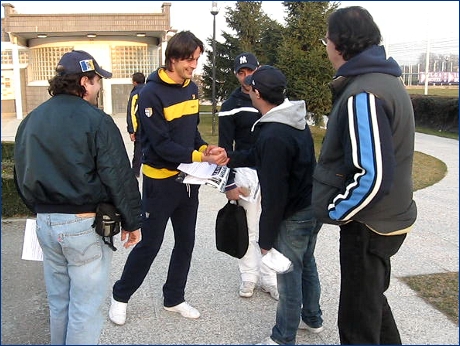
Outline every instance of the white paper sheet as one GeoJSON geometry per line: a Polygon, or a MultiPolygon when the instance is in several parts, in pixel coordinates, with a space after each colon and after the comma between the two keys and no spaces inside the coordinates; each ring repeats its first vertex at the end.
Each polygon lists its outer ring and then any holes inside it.
{"type": "Polygon", "coordinates": [[[27,219],[25,228],[23,248],[22,255],[22,259],[24,260],[43,261],[43,255],[36,233],[36,220],[32,219],[27,219]]]}
{"type": "Polygon", "coordinates": [[[205,184],[213,187],[217,189],[221,192],[224,192],[227,181],[229,176],[230,170],[227,166],[219,166],[215,164],[210,164],[206,162],[193,162],[195,163],[185,164],[183,163],[178,166],[178,169],[186,174],[182,182],[186,184],[193,184],[200,185],[205,184]]]}
{"type": "Polygon", "coordinates": [[[204,179],[212,177],[215,170],[217,166],[216,164],[211,164],[207,162],[194,162],[192,163],[187,164],[181,163],[178,167],[178,169],[188,174],[198,178],[202,178],[204,179]]]}

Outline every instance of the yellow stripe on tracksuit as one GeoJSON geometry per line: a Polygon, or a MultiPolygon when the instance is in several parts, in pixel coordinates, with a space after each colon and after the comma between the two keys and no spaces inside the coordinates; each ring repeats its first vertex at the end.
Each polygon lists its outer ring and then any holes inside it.
{"type": "Polygon", "coordinates": [[[170,106],[163,109],[165,118],[168,122],[182,117],[185,115],[197,113],[199,112],[199,102],[198,98],[193,100],[190,100],[178,103],[170,106]]]}
{"type": "MultiPolygon", "coordinates": [[[[179,173],[179,171],[177,170],[172,170],[164,168],[160,168],[162,169],[152,167],[147,164],[143,164],[142,167],[142,173],[147,176],[154,179],[165,179],[173,176],[179,173]]],[[[200,147],[198,151],[197,150],[193,151],[192,156],[192,162],[201,162],[202,154],[207,148],[207,145],[204,145],[200,147]]]]}
{"type": "Polygon", "coordinates": [[[138,108],[138,100],[139,94],[137,94],[133,96],[131,103],[131,119],[134,133],[136,133],[138,128],[138,121],[136,115],[138,108]]]}

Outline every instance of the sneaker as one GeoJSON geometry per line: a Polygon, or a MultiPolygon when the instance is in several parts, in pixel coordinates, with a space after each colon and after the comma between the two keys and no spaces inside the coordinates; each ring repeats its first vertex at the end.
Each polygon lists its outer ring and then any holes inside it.
{"type": "Polygon", "coordinates": [[[278,301],[279,299],[279,293],[276,286],[272,285],[273,286],[261,286],[261,290],[264,292],[269,293],[270,295],[273,299],[278,301]]]}
{"type": "Polygon", "coordinates": [[[321,332],[324,330],[324,326],[316,327],[316,328],[308,326],[301,318],[298,329],[302,330],[306,330],[312,333],[316,334],[321,332]]]}
{"type": "Polygon", "coordinates": [[[261,342],[262,343],[258,343],[255,345],[279,345],[278,343],[274,341],[271,337],[268,337],[261,342]]]}
{"type": "Polygon", "coordinates": [[[256,284],[253,282],[247,281],[243,281],[240,286],[239,291],[239,295],[242,297],[252,297],[253,295],[256,284]]]}
{"type": "Polygon", "coordinates": [[[172,307],[168,307],[164,306],[164,309],[168,311],[180,313],[183,317],[192,319],[196,319],[200,317],[200,315],[199,311],[190,305],[186,302],[182,303],[172,307]]]}
{"type": "Polygon", "coordinates": [[[111,301],[111,305],[109,311],[109,317],[112,322],[118,325],[124,325],[126,321],[126,317],[127,303],[119,302],[115,300],[112,295],[111,301]]]}

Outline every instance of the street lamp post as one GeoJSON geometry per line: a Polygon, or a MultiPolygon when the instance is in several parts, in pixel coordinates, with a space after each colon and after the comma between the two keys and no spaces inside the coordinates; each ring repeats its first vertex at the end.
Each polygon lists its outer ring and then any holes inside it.
{"type": "Polygon", "coordinates": [[[215,83],[216,77],[216,16],[219,11],[217,7],[217,2],[212,2],[212,6],[211,13],[213,16],[213,34],[212,47],[213,51],[212,56],[212,135],[216,134],[215,133],[216,121],[216,81],[215,83]]]}

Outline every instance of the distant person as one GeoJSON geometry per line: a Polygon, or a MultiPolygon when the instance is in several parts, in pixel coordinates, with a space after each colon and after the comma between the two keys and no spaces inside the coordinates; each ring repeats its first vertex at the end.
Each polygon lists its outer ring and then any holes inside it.
{"type": "Polygon", "coordinates": [[[276,314],[276,322],[271,334],[262,344],[295,344],[298,329],[306,329],[316,334],[323,330],[322,312],[320,308],[320,285],[314,253],[317,237],[321,224],[314,218],[311,204],[312,176],[316,163],[313,139],[306,121],[306,106],[304,101],[290,101],[284,96],[287,85],[286,76],[278,69],[267,65],[259,67],[252,75],[245,78],[245,84],[251,86],[249,93],[253,105],[263,115],[253,126],[261,128],[257,140],[251,150],[230,152],[228,167],[255,167],[259,178],[262,198],[262,208],[259,225],[259,245],[262,253],[265,257],[269,251],[277,250],[291,261],[293,265],[292,271],[277,275],[279,298],[276,314]]]}
{"type": "Polygon", "coordinates": [[[410,98],[401,79],[401,71],[397,62],[391,58],[387,58],[384,47],[380,45],[382,39],[380,30],[367,10],[358,6],[337,9],[329,16],[326,36],[323,40],[330,61],[336,72],[331,85],[334,98],[333,107],[328,117],[327,130],[314,176],[313,201],[316,216],[323,222],[340,225],[340,249],[341,283],[338,317],[340,340],[342,344],[401,344],[400,335],[391,310],[384,293],[389,288],[391,272],[391,257],[396,254],[416,220],[417,210],[413,198],[412,169],[414,149],[414,114],[410,98]]]}
{"type": "Polygon", "coordinates": [[[142,154],[140,140],[140,122],[138,108],[138,104],[139,92],[143,87],[145,83],[145,78],[144,74],[140,72],[137,72],[132,75],[132,80],[133,88],[130,94],[127,107],[127,130],[130,136],[131,141],[134,143],[134,149],[132,161],[132,169],[136,177],[139,178],[141,165],[142,154]]]}
{"type": "Polygon", "coordinates": [[[94,224],[97,205],[102,202],[112,203],[118,210],[122,219],[122,240],[128,239],[124,244],[125,249],[140,241],[141,211],[141,202],[138,183],[131,171],[130,164],[120,131],[112,118],[96,107],[102,78],[110,78],[113,74],[102,69],[91,55],[84,51],[74,50],[63,55],[56,68],[56,76],[49,81],[48,92],[52,97],[32,111],[19,125],[15,140],[15,177],[19,193],[30,210],[37,214],[37,236],[43,252],[44,275],[50,311],[50,332],[52,345],[98,344],[104,320],[102,313],[107,293],[112,255],[112,251],[95,231],[94,224]]]}
{"type": "MultiPolygon", "coordinates": [[[[279,296],[277,288],[276,273],[261,262],[261,254],[258,242],[259,238],[259,219],[261,211],[261,196],[259,186],[259,182],[255,168],[240,167],[232,170],[226,189],[226,197],[230,200],[236,200],[246,210],[249,238],[249,244],[247,252],[238,262],[241,280],[238,294],[242,297],[252,297],[255,288],[259,281],[262,290],[269,293],[273,299],[278,300],[279,296]]],[[[257,138],[258,128],[253,131],[253,125],[262,116],[257,109],[253,107],[249,94],[250,86],[244,84],[244,79],[255,71],[259,65],[257,58],[251,53],[244,52],[234,59],[234,73],[240,84],[222,105],[219,114],[219,146],[225,148],[227,152],[237,150],[248,150],[253,146],[257,138]]]]}
{"type": "Polygon", "coordinates": [[[147,82],[139,96],[139,111],[141,122],[141,139],[143,155],[143,216],[142,241],[129,253],[121,278],[113,285],[113,295],[108,317],[116,324],[123,325],[126,321],[127,303],[143,282],[162,245],[167,223],[171,219],[175,242],[172,252],[166,282],[163,287],[164,310],[179,313],[184,317],[194,319],[200,316],[200,312],[185,300],[185,291],[195,240],[199,185],[190,185],[177,182],[179,172],[177,168],[180,163],[207,162],[223,165],[228,161],[225,150],[206,143],[202,138],[198,130],[199,116],[199,102],[198,87],[191,79],[199,58],[204,50],[202,41],[189,31],[182,31],[173,36],[168,42],[165,52],[166,67],[161,67],[147,78],[147,82]],[[215,155],[209,152],[215,149],[215,155]]]}

